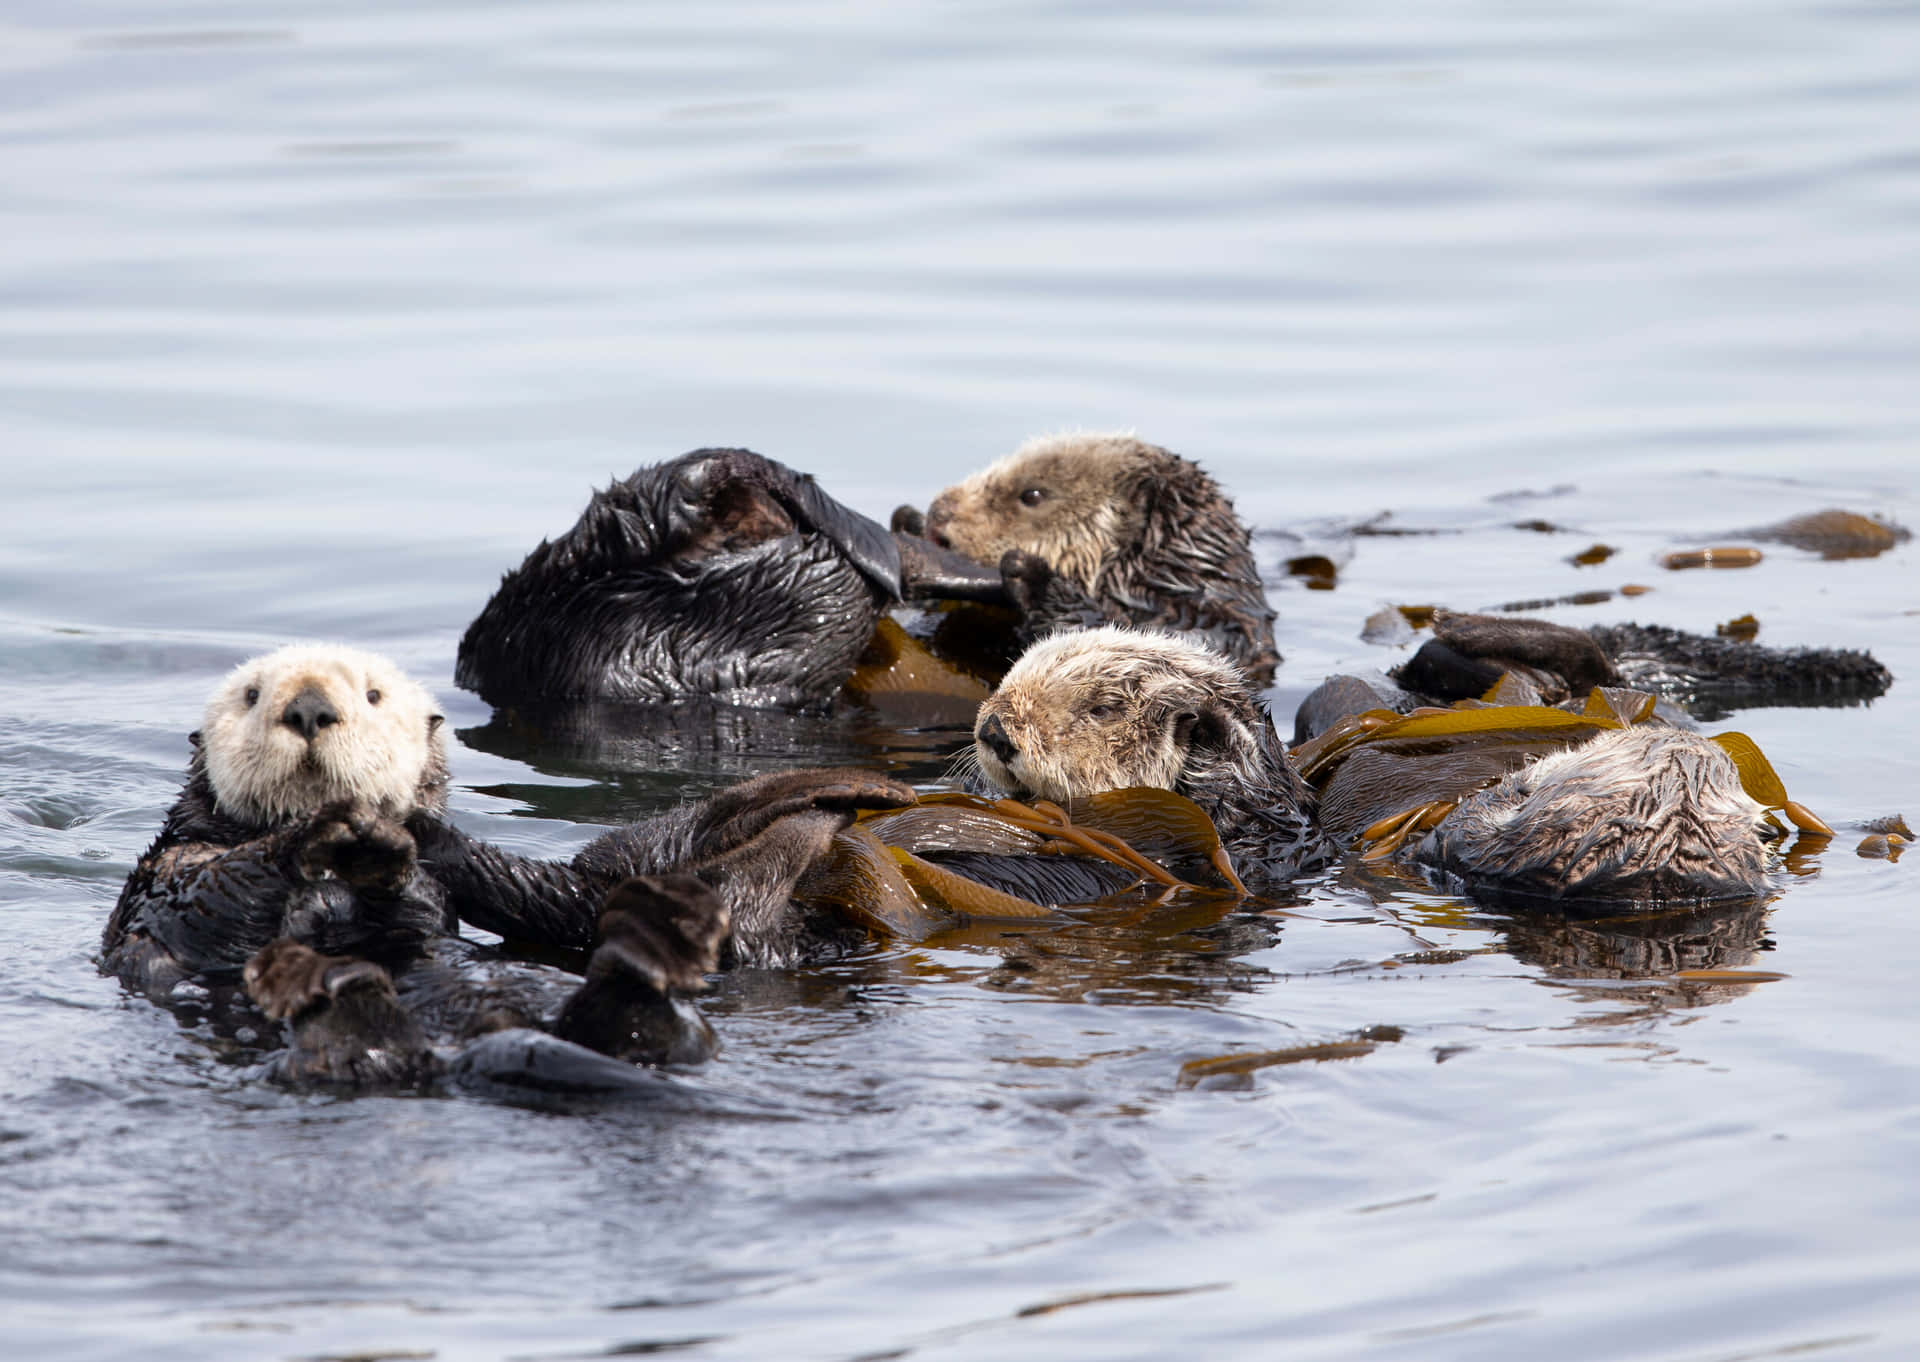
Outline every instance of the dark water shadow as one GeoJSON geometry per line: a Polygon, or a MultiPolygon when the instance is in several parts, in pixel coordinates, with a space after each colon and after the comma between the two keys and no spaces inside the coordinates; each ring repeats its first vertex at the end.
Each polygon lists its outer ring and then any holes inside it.
{"type": "Polygon", "coordinates": [[[688,797],[699,797],[763,772],[811,766],[848,765],[877,770],[920,786],[941,782],[953,757],[972,741],[968,727],[883,720],[871,711],[850,709],[818,716],[700,704],[659,707],[581,700],[503,707],[484,725],[459,730],[459,740],[475,750],[525,763],[544,775],[598,782],[592,788],[519,783],[485,790],[524,802],[529,817],[605,823],[638,817],[688,797]]]}

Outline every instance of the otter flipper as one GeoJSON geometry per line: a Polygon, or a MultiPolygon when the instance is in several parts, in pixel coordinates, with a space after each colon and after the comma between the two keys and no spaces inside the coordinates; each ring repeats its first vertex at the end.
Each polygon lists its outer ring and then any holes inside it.
{"type": "Polygon", "coordinates": [[[1627,683],[1708,708],[1845,705],[1875,698],[1886,691],[1893,679],[1889,670],[1868,652],[1849,649],[1802,648],[1780,649],[1731,638],[1700,636],[1661,626],[1626,624],[1594,626],[1590,633],[1613,658],[1627,683]]]}
{"type": "Polygon", "coordinates": [[[1616,684],[1617,674],[1603,646],[1585,632],[1543,620],[1437,610],[1433,618],[1434,638],[1391,675],[1404,688],[1448,702],[1480,697],[1510,671],[1518,671],[1535,684],[1549,702],[1588,692],[1594,687],[1616,684]]]}
{"type": "MultiPolygon", "coordinates": [[[[902,586],[906,599],[964,601],[1005,606],[1012,604],[1001,572],[954,550],[940,546],[916,533],[896,529],[893,537],[900,556],[902,586]]],[[[896,527],[900,522],[900,513],[896,511],[896,527]]]]}
{"type": "Polygon", "coordinates": [[[858,768],[825,768],[774,773],[748,780],[712,796],[704,805],[691,851],[699,859],[720,855],[750,842],[778,820],[793,814],[814,810],[849,814],[866,809],[905,808],[917,800],[911,787],[858,768]]]}
{"type": "Polygon", "coordinates": [[[773,460],[761,459],[764,486],[790,509],[801,523],[836,546],[849,562],[890,601],[903,599],[901,552],[888,528],[847,507],[824,492],[810,474],[798,473],[773,460]]]}

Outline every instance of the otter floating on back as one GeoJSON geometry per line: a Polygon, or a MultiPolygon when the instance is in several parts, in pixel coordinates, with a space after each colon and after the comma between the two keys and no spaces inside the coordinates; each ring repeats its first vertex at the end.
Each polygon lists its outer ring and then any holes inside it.
{"type": "Polygon", "coordinates": [[[1065,627],[1128,623],[1199,635],[1243,667],[1262,685],[1270,684],[1279,656],[1274,646],[1273,619],[1251,550],[1249,532],[1216,482],[1192,461],[1126,434],[1072,434],[1039,438],[936,496],[922,519],[910,506],[895,512],[895,529],[919,533],[982,563],[999,565],[1032,639],[1065,627]]]}
{"type": "Polygon", "coordinates": [[[1268,878],[1283,878],[1326,864],[1336,853],[1312,823],[1313,795],[1291,767],[1247,673],[1213,650],[1174,635],[1104,625],[1043,640],[1022,655],[981,708],[976,719],[974,755],[983,776],[1003,794],[1063,802],[1104,790],[1148,786],[1169,789],[1190,799],[1209,815],[1244,875],[1251,865],[1268,878]]]}
{"type": "Polygon", "coordinates": [[[341,647],[291,647],[242,663],[213,692],[183,789],[158,837],[129,876],[103,935],[102,967],[156,1000],[191,1005],[211,984],[238,981],[268,1018],[290,1021],[293,1042],[278,1067],[291,1081],[358,1084],[426,1081],[455,1068],[545,1071],[557,1085],[618,1083],[583,1059],[584,1049],[644,1063],[701,1059],[714,1047],[710,1028],[679,997],[701,989],[732,929],[742,950],[785,951],[802,935],[790,889],[857,808],[910,804],[912,791],[864,772],[800,771],[762,778],[603,835],[565,864],[517,856],[469,839],[446,820],[446,752],[442,721],[429,694],[383,658],[341,647]],[[461,921],[531,944],[592,952],[585,981],[500,958],[455,935],[461,921]]]}
{"type": "MultiPolygon", "coordinates": [[[[1467,773],[1459,804],[1408,852],[1414,864],[1469,890],[1564,901],[1637,902],[1750,898],[1769,888],[1765,810],[1743,790],[1738,770],[1722,748],[1693,732],[1652,724],[1589,734],[1580,745],[1505,772],[1467,773]]],[[[1242,675],[1208,649],[1168,636],[1107,627],[1048,640],[1023,655],[979,712],[975,749],[982,772],[1002,791],[1059,799],[1123,785],[1160,785],[1185,794],[1213,816],[1234,853],[1280,869],[1312,861],[1295,853],[1272,857],[1263,820],[1279,815],[1292,828],[1319,814],[1242,675]]]]}
{"type": "Polygon", "coordinates": [[[543,541],[505,578],[461,639],[455,680],[495,705],[527,700],[608,699],[655,703],[694,698],[725,704],[779,708],[819,707],[830,701],[868,642],[883,608],[902,597],[900,554],[887,530],[828,497],[811,478],[747,450],[706,448],[637,472],[594,494],[573,528],[552,541],[543,541]]]}

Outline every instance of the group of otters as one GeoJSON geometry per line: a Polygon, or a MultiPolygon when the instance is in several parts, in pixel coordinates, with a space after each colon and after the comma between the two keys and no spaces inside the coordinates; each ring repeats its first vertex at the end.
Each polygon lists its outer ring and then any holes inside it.
{"type": "MultiPolygon", "coordinates": [[[[1873,696],[1890,677],[1864,652],[1780,650],[1629,625],[1581,630],[1519,617],[1437,613],[1433,638],[1391,676],[1331,678],[1301,703],[1291,753],[1258,699],[1280,659],[1248,532],[1219,488],[1195,463],[1128,435],[1039,439],[883,527],[833,500],[809,477],[744,449],[701,449],[595,492],[577,523],[509,572],[461,641],[455,680],[497,707],[571,701],[835,711],[880,628],[908,613],[929,651],[967,614],[970,666],[999,679],[974,720],[976,793],[1064,807],[1098,792],[1151,786],[1189,799],[1214,822],[1232,883],[1274,884],[1330,864],[1359,838],[1388,839],[1400,860],[1450,888],[1568,904],[1751,899],[1767,890],[1778,824],[1746,790],[1733,758],[1657,697],[1705,684],[1761,695],[1873,696]],[[1417,724],[1518,703],[1532,719],[1479,746],[1421,742],[1417,724]],[[1591,715],[1598,704],[1620,720],[1541,727],[1543,712],[1591,715]]],[[[432,696],[383,658],[341,646],[291,646],[242,663],[212,693],[178,801],[127,881],[104,933],[103,968],[160,1003],[203,1009],[216,994],[273,1035],[271,1072],[296,1086],[401,1087],[479,1078],[558,1092],[619,1086],[613,1071],[706,1059],[717,1041],[690,999],[724,965],[787,965],[841,948],[864,929],[797,889],[853,819],[916,804],[915,790],[879,774],[844,768],[782,770],[605,833],[565,863],[516,855],[468,837],[447,819],[447,739],[432,696]],[[531,962],[539,949],[579,952],[584,971],[531,962]],[[500,950],[460,935],[465,923],[525,949],[500,950]]],[[[1052,886],[1059,902],[1083,902],[1127,886],[1127,873],[1058,844],[999,851],[922,849],[927,860],[984,885],[1052,886]]]]}

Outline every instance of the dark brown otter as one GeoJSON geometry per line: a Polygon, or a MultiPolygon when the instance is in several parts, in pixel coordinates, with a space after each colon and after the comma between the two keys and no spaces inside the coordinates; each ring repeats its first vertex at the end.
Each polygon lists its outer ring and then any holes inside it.
{"type": "Polygon", "coordinates": [[[645,469],[598,491],[569,532],[534,549],[503,581],[461,639],[455,680],[495,705],[528,700],[607,699],[658,703],[693,698],[741,706],[798,709],[828,705],[867,644],[882,610],[902,596],[901,557],[888,530],[828,497],[811,478],[744,449],[703,449],[645,469]]]}
{"type": "Polygon", "coordinates": [[[183,789],[158,837],[129,876],[104,933],[102,967],[159,1002],[190,1003],[237,981],[268,1018],[289,1022],[290,1046],[276,1062],[288,1080],[361,1086],[507,1071],[556,1089],[620,1085],[619,1068],[596,1067],[581,1051],[646,1063],[696,1061],[713,1050],[712,1031],[684,1000],[719,963],[731,928],[735,955],[782,955],[808,939],[791,903],[791,887],[857,807],[910,804],[912,791],[863,772],[797,771],[759,779],[603,835],[565,864],[516,856],[468,838],[446,820],[445,735],[429,695],[390,664],[369,654],[333,647],[284,649],[241,665],[213,694],[183,789]],[[586,979],[512,960],[455,935],[461,921],[534,946],[587,953],[586,979]]]}
{"type": "Polygon", "coordinates": [[[1432,636],[1404,663],[1383,677],[1331,677],[1303,700],[1296,715],[1294,744],[1309,740],[1346,715],[1373,707],[1406,713],[1415,707],[1481,698],[1505,677],[1524,688],[1527,698],[1550,705],[1583,698],[1595,686],[1625,687],[1655,694],[1705,721],[1721,718],[1733,708],[1856,704],[1883,694],[1893,680],[1888,669],[1866,651],[1806,647],[1778,649],[1739,639],[1701,636],[1662,626],[1626,624],[1593,626],[1587,631],[1530,617],[1434,611],[1432,636]]]}
{"type": "Polygon", "coordinates": [[[1270,683],[1279,658],[1273,639],[1274,612],[1267,602],[1245,528],[1219,485],[1194,462],[1130,436],[1077,434],[1041,438],[935,497],[923,519],[909,507],[895,513],[895,530],[922,532],[937,544],[1002,569],[1009,593],[1023,611],[1028,641],[1062,629],[1127,623],[1193,634],[1224,652],[1263,685],[1270,683]]]}

